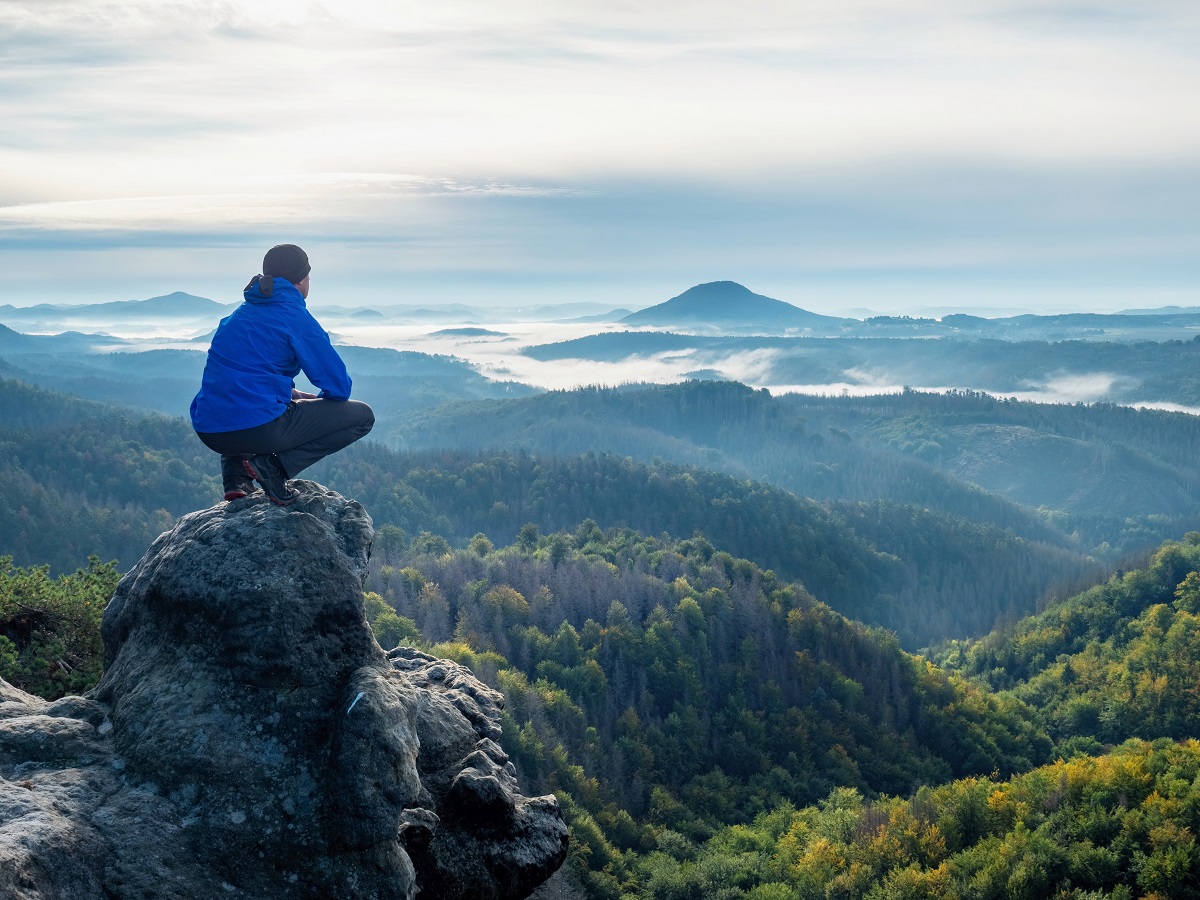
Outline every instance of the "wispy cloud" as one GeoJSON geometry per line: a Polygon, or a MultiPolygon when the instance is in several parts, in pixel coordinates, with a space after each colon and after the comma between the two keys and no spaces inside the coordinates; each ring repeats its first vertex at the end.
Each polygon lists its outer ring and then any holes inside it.
{"type": "Polygon", "coordinates": [[[1136,381],[1128,377],[1105,372],[1079,373],[1058,372],[1043,383],[1028,383],[1026,390],[1015,392],[1011,395],[1023,400],[1051,403],[1090,403],[1109,398],[1120,390],[1135,387],[1136,381]]]}
{"type": "MultiPolygon", "coordinates": [[[[1200,228],[1195,160],[1200,152],[1199,8],[1181,0],[1057,2],[1006,0],[833,0],[663,3],[448,0],[438,4],[360,0],[0,0],[0,262],[11,275],[4,292],[44,283],[44,263],[16,257],[58,233],[64,246],[100,240],[133,248],[176,239],[253,246],[274,230],[322,242],[334,267],[368,281],[441,269],[445,284],[523,270],[529,282],[574,273],[578,290],[608,292],[636,280],[647,304],[704,279],[735,278],[777,295],[854,293],[854,305],[871,305],[869,281],[885,277],[898,295],[933,288],[984,292],[1021,278],[1052,295],[1074,273],[1096,284],[1125,285],[1171,272],[1176,293],[1197,282],[1186,246],[1200,228]],[[373,242],[396,253],[341,251],[373,242]]],[[[62,257],[54,270],[77,271],[81,259],[62,257]]],[[[142,256],[141,266],[172,269],[142,256]]]]}
{"type": "MultiPolygon", "coordinates": [[[[1080,36],[1079,20],[1107,21],[1112,9],[1074,7],[1069,27],[1010,3],[714,3],[645,5],[447,2],[442,4],[207,2],[45,2],[0,4],[0,30],[10,48],[37,45],[37,54],[19,54],[6,79],[50,103],[36,106],[78,123],[91,139],[129,133],[159,145],[137,131],[139,119],[160,124],[168,139],[191,122],[202,142],[183,154],[201,172],[228,174],[221,160],[230,155],[264,172],[270,159],[294,172],[322,168],[332,159],[371,172],[386,158],[404,159],[402,170],[428,176],[463,166],[499,173],[695,172],[737,180],[764,168],[786,171],[802,164],[973,154],[1031,160],[1181,158],[1195,151],[1200,135],[1187,98],[1198,77],[1194,56],[1174,47],[1177,34],[1196,18],[1181,4],[1147,4],[1135,18],[1140,27],[1080,36]],[[225,152],[213,154],[203,140],[216,132],[225,152]],[[259,140],[270,142],[272,153],[256,153],[259,140]]],[[[6,111],[40,121],[31,104],[15,103],[6,111]]]]}

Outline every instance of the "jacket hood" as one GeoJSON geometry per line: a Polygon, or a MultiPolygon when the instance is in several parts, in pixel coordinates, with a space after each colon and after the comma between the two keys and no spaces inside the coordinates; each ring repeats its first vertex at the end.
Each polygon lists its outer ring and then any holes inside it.
{"type": "Polygon", "coordinates": [[[269,296],[263,292],[260,286],[261,276],[257,276],[250,281],[243,293],[246,302],[259,305],[264,305],[278,303],[297,303],[302,307],[306,306],[304,298],[296,286],[285,278],[277,276],[272,279],[273,289],[269,296]]]}

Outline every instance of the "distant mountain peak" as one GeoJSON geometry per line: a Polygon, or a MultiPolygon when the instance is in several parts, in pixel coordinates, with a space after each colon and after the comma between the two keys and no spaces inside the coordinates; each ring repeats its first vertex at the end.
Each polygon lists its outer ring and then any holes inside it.
{"type": "Polygon", "coordinates": [[[799,309],[790,304],[754,292],[740,283],[729,280],[722,280],[699,284],[692,287],[666,302],[673,303],[684,301],[690,304],[719,303],[734,303],[758,305],[763,301],[799,309]]]}
{"type": "Polygon", "coordinates": [[[722,280],[696,285],[665,302],[639,311],[623,318],[624,324],[661,326],[675,324],[704,325],[727,328],[767,327],[772,328],[806,328],[837,325],[847,320],[813,313],[789,303],[756,293],[736,281],[722,280]]]}
{"type": "Polygon", "coordinates": [[[739,283],[731,280],[720,280],[711,282],[702,283],[691,288],[684,292],[683,296],[691,294],[715,291],[734,291],[754,296],[760,296],[751,291],[747,288],[739,283]]]}
{"type": "Polygon", "coordinates": [[[161,295],[147,299],[152,300],[194,299],[208,299],[202,298],[197,295],[193,295],[183,291],[177,290],[164,295],[161,295]]]}
{"type": "Polygon", "coordinates": [[[219,302],[182,291],[175,291],[168,294],[149,298],[144,300],[117,301],[96,306],[114,311],[127,309],[150,310],[161,312],[178,312],[186,314],[213,313],[225,309],[227,305],[219,302]]]}

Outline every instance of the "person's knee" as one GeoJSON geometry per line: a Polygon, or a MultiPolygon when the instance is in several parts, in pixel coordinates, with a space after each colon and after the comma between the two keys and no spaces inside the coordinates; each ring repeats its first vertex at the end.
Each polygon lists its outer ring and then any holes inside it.
{"type": "Polygon", "coordinates": [[[361,408],[362,406],[358,427],[363,437],[370,432],[374,426],[375,420],[374,414],[372,409],[369,405],[360,402],[361,408]]]}

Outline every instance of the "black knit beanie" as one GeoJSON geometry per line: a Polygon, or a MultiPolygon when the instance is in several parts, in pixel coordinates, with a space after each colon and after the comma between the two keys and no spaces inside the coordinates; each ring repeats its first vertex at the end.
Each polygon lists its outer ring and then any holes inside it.
{"type": "Polygon", "coordinates": [[[262,271],[265,278],[283,277],[293,284],[299,283],[308,275],[311,269],[307,254],[299,246],[292,244],[280,244],[271,248],[265,255],[263,260],[262,271]]]}

